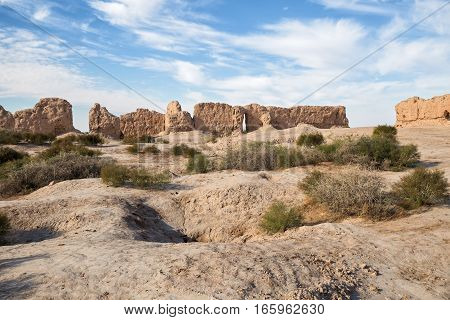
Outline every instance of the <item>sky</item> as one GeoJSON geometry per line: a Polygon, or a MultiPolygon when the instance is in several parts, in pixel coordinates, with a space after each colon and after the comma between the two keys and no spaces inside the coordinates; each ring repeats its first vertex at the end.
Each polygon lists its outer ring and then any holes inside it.
{"type": "Polygon", "coordinates": [[[73,105],[75,127],[83,131],[88,131],[88,110],[97,102],[118,116],[141,107],[163,112],[170,101],[179,100],[184,109],[191,112],[197,102],[225,102],[235,106],[253,103],[289,107],[295,105],[345,105],[351,127],[395,123],[395,104],[411,96],[429,97],[450,93],[450,4],[445,7],[394,41],[392,39],[449,1],[439,0],[270,0],[81,0],[77,1],[31,0],[0,0],[0,105],[11,111],[32,107],[42,97],[62,97],[73,105]],[[321,88],[326,83],[368,55],[369,57],[334,81],[321,88]],[[369,55],[386,44],[385,48],[369,55]]]}

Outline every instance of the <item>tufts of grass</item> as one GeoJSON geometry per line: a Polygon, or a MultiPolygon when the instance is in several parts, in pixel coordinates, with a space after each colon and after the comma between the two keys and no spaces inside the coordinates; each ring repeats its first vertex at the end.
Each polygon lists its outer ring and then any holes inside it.
{"type": "Polygon", "coordinates": [[[159,154],[161,152],[158,147],[154,145],[150,145],[150,146],[145,147],[143,151],[146,153],[157,154],[159,154]]]}
{"type": "Polygon", "coordinates": [[[270,234],[273,234],[286,231],[287,229],[298,227],[302,225],[302,216],[298,208],[291,208],[279,201],[275,201],[271,205],[262,217],[260,225],[263,230],[270,234]]]}
{"type": "Polygon", "coordinates": [[[102,182],[110,186],[116,187],[123,186],[127,180],[128,178],[128,169],[124,166],[122,166],[114,164],[109,164],[102,167],[100,175],[102,182]]]}
{"type": "Polygon", "coordinates": [[[324,143],[324,139],[323,135],[319,132],[315,132],[317,133],[305,133],[300,135],[296,141],[297,145],[301,146],[312,147],[320,145],[324,143]]]}
{"type": "Polygon", "coordinates": [[[448,186],[448,182],[444,175],[444,171],[440,170],[431,170],[423,168],[416,168],[414,171],[402,177],[401,180],[393,185],[393,193],[399,204],[406,209],[415,209],[424,205],[433,205],[444,201],[448,195],[447,190],[448,186]]]}
{"type": "Polygon", "coordinates": [[[155,137],[143,135],[145,136],[134,137],[136,136],[127,136],[122,139],[122,144],[128,144],[145,143],[155,143],[156,141],[155,137]]]}
{"type": "Polygon", "coordinates": [[[89,134],[78,135],[77,138],[77,142],[82,145],[89,146],[95,146],[100,145],[105,143],[105,141],[103,137],[98,134],[93,134],[89,134]]]}

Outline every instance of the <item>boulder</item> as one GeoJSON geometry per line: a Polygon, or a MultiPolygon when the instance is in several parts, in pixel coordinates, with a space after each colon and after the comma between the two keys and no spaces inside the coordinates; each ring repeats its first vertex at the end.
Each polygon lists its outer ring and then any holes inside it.
{"type": "Polygon", "coordinates": [[[119,139],[121,135],[120,122],[120,118],[110,113],[105,107],[102,107],[96,102],[89,112],[89,129],[90,133],[100,134],[104,136],[109,137],[113,139],[119,139]]]}
{"type": "Polygon", "coordinates": [[[0,104],[0,130],[13,130],[14,128],[14,118],[12,113],[5,110],[0,104]]]}
{"type": "Polygon", "coordinates": [[[396,114],[396,127],[414,127],[437,126],[450,126],[450,94],[438,96],[426,100],[419,97],[412,97],[399,103],[395,106],[396,114]]]}
{"type": "Polygon", "coordinates": [[[14,118],[14,130],[17,131],[58,135],[75,131],[75,128],[73,127],[72,108],[71,104],[67,100],[56,98],[43,98],[37,103],[33,109],[27,109],[15,112],[13,116],[14,118]]]}
{"type": "Polygon", "coordinates": [[[165,121],[165,115],[158,112],[140,108],[133,112],[125,114],[120,116],[120,129],[124,137],[129,137],[152,136],[157,135],[164,131],[165,121]]]}
{"type": "Polygon", "coordinates": [[[191,116],[188,112],[182,110],[181,106],[178,101],[173,101],[168,104],[167,109],[165,116],[165,133],[176,132],[181,132],[190,131],[194,130],[194,122],[191,116]]]}
{"type": "Polygon", "coordinates": [[[227,104],[221,103],[199,103],[194,106],[194,126],[196,130],[205,131],[220,135],[227,135],[236,132],[242,132],[242,123],[244,115],[244,110],[240,107],[233,107],[227,104]]]}

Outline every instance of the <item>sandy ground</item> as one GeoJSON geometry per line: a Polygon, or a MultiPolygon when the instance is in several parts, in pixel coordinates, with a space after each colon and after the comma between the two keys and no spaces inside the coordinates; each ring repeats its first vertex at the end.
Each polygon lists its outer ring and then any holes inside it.
{"type": "MultiPolygon", "coordinates": [[[[0,210],[9,216],[15,230],[6,237],[10,245],[0,247],[0,299],[293,299],[317,298],[348,299],[450,299],[450,249],[450,203],[417,211],[414,215],[396,220],[376,223],[356,218],[332,223],[320,223],[321,213],[311,219],[310,225],[291,230],[281,235],[265,236],[258,227],[260,216],[273,200],[281,200],[290,204],[298,203],[304,198],[296,185],[309,168],[299,168],[265,173],[229,171],[195,175],[182,175],[183,162],[179,158],[148,155],[129,155],[122,144],[112,141],[102,149],[105,155],[128,165],[140,165],[152,168],[169,168],[178,175],[170,185],[161,190],[150,191],[107,187],[97,179],[66,181],[45,187],[29,195],[8,201],[0,201],[0,210]]],[[[425,165],[444,169],[450,179],[450,131],[445,128],[408,129],[398,130],[401,142],[418,144],[425,165]]],[[[169,135],[170,144],[157,144],[164,151],[174,144],[184,142],[199,148],[212,157],[224,152],[227,145],[239,143],[240,137],[224,138],[215,143],[203,143],[208,138],[197,132],[169,135]]],[[[292,143],[299,134],[311,128],[306,126],[281,131],[266,129],[245,135],[245,139],[292,143]]],[[[326,137],[353,134],[370,134],[371,128],[321,130],[326,137]]],[[[389,185],[397,180],[405,173],[382,172],[389,185]]]]}

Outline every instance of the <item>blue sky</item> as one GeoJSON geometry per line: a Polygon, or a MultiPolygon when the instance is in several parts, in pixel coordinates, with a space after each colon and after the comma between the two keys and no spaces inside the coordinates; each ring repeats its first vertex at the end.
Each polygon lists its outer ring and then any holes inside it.
{"type": "MultiPolygon", "coordinates": [[[[11,111],[33,106],[40,97],[58,96],[67,99],[74,107],[74,121],[77,128],[87,130],[89,109],[96,101],[118,115],[143,107],[163,111],[170,100],[179,100],[185,110],[192,111],[195,102],[218,101],[238,105],[257,103],[266,105],[291,106],[351,65],[446,2],[442,0],[391,1],[387,0],[261,0],[257,1],[227,0],[83,0],[78,1],[0,0],[0,104],[11,111]],[[66,47],[72,48],[146,97],[141,97],[66,47]],[[49,32],[51,36],[16,14],[10,7],[49,32]]],[[[394,104],[411,96],[429,97],[450,92],[450,4],[411,31],[306,100],[302,105],[346,105],[350,126],[369,126],[381,123],[393,123],[395,119],[394,104]]]]}

